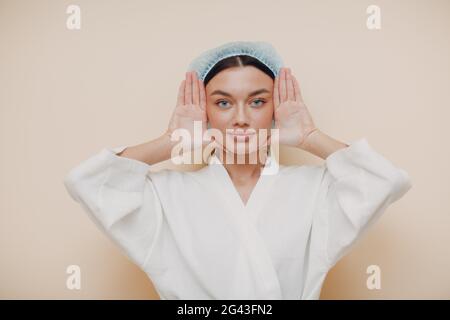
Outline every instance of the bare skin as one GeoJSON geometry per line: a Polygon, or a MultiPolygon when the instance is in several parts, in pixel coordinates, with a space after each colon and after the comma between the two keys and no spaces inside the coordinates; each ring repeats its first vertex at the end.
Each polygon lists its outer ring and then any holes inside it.
{"type": "MultiPolygon", "coordinates": [[[[196,72],[186,72],[186,78],[180,84],[178,95],[177,104],[170,120],[167,131],[159,137],[148,142],[126,148],[118,155],[144,162],[150,165],[170,159],[172,147],[178,143],[169,140],[173,131],[180,128],[187,129],[193,137],[193,121],[202,121],[202,129],[206,131],[208,119],[212,128],[220,130],[227,139],[238,139],[233,135],[226,135],[226,129],[245,130],[254,129],[257,133],[260,128],[270,131],[273,117],[275,121],[275,128],[279,129],[279,144],[298,148],[311,153],[323,159],[338,150],[347,147],[348,145],[327,135],[316,127],[310,113],[303,100],[297,79],[292,74],[290,68],[282,68],[275,81],[257,68],[250,66],[225,69],[212,78],[206,88],[198,78],[196,72]]],[[[238,164],[235,160],[234,164],[223,163],[244,204],[246,204],[260,176],[263,162],[249,163],[248,158],[252,152],[258,152],[248,148],[248,142],[242,140],[234,141],[238,144],[243,144],[246,159],[245,164],[238,164]]],[[[221,145],[222,156],[230,152],[236,158],[236,150],[221,145]]],[[[267,141],[258,141],[258,147],[267,148],[267,141]]]]}

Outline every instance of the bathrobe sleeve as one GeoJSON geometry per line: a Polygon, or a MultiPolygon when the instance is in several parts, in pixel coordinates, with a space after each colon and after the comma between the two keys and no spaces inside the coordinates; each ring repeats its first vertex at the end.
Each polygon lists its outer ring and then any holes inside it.
{"type": "Polygon", "coordinates": [[[116,155],[127,147],[121,146],[114,148],[105,148],[95,155],[81,163],[70,171],[64,179],[64,184],[71,197],[81,205],[92,220],[110,239],[114,241],[131,260],[141,267],[145,264],[161,222],[161,207],[148,172],[151,165],[136,160],[116,155]]]}
{"type": "Polygon", "coordinates": [[[412,187],[409,175],[402,169],[398,168],[371,147],[364,137],[355,141],[348,146],[329,155],[325,160],[321,194],[320,209],[315,219],[313,229],[320,234],[322,250],[328,267],[333,266],[363,234],[382,214],[390,204],[401,198],[412,187]]]}

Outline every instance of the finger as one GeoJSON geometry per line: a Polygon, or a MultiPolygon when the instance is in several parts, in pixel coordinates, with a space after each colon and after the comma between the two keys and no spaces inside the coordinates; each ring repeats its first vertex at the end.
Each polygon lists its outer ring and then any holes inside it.
{"type": "Polygon", "coordinates": [[[185,94],[185,104],[192,104],[192,83],[191,72],[187,72],[186,75],[185,94]]]}
{"type": "Polygon", "coordinates": [[[278,89],[279,83],[279,75],[275,77],[274,86],[273,99],[274,103],[274,107],[277,108],[280,102],[279,93],[279,87],[278,89]]]}
{"type": "Polygon", "coordinates": [[[293,75],[293,81],[295,97],[295,101],[302,102],[303,102],[303,97],[302,97],[299,84],[296,78],[293,75]]]}
{"type": "Polygon", "coordinates": [[[184,100],[185,84],[185,80],[182,80],[182,81],[179,87],[177,99],[177,106],[182,105],[186,102],[184,100]]]}
{"type": "Polygon", "coordinates": [[[279,88],[280,102],[280,103],[285,102],[287,97],[286,90],[286,73],[284,67],[281,72],[279,88]]]}
{"type": "Polygon", "coordinates": [[[205,88],[203,83],[204,82],[199,79],[198,80],[199,86],[200,98],[200,102],[199,102],[201,110],[206,110],[206,95],[205,88]]]}
{"type": "Polygon", "coordinates": [[[293,80],[292,78],[291,71],[289,68],[286,76],[287,88],[287,99],[291,101],[295,101],[295,96],[293,80]]]}
{"type": "Polygon", "coordinates": [[[194,70],[194,72],[192,72],[192,100],[194,105],[197,106],[199,105],[199,98],[200,100],[199,93],[199,88],[197,74],[194,70]]]}

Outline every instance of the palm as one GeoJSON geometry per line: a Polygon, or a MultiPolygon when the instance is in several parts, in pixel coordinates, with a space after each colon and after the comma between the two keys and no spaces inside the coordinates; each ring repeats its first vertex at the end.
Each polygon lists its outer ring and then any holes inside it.
{"type": "MultiPolygon", "coordinates": [[[[202,135],[206,128],[207,117],[206,112],[206,98],[205,89],[202,81],[198,79],[195,72],[186,72],[186,78],[180,85],[178,95],[177,104],[171,118],[168,128],[168,132],[172,134],[179,130],[179,134],[182,135],[184,130],[188,131],[192,139],[195,137],[194,132],[194,123],[201,123],[202,135]]],[[[190,140],[195,146],[199,146],[202,142],[190,140]]]]}
{"type": "Polygon", "coordinates": [[[303,101],[298,83],[294,76],[290,74],[290,69],[282,68],[278,77],[276,77],[274,85],[274,108],[275,128],[279,129],[279,134],[280,144],[301,147],[309,134],[316,129],[315,125],[309,111],[303,101]]]}
{"type": "Polygon", "coordinates": [[[200,121],[206,126],[206,113],[197,106],[193,104],[183,105],[185,104],[176,106],[176,107],[172,116],[172,120],[168,128],[177,129],[186,129],[193,134],[194,121],[200,121]]]}

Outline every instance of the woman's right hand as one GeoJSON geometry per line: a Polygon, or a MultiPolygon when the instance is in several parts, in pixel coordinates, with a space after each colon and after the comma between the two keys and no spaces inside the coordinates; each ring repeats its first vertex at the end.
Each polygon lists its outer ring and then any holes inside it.
{"type": "Polygon", "coordinates": [[[179,87],[177,103],[170,120],[167,133],[170,137],[178,129],[185,129],[190,133],[191,139],[191,146],[193,145],[197,147],[204,142],[201,141],[193,141],[194,137],[194,121],[200,121],[201,123],[202,130],[201,134],[203,135],[207,128],[206,99],[206,94],[203,82],[197,77],[197,73],[195,71],[186,72],[186,78],[181,83],[179,87]]]}

